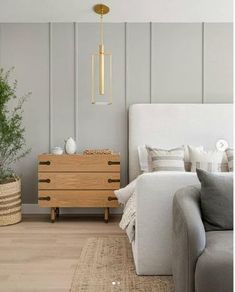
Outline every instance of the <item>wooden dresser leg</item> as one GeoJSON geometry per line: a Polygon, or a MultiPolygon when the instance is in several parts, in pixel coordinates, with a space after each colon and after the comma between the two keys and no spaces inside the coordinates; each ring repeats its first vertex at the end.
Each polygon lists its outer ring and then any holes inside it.
{"type": "Polygon", "coordinates": [[[108,223],[109,217],[109,209],[110,208],[106,207],[104,209],[104,219],[105,223],[108,223]]]}
{"type": "Polygon", "coordinates": [[[55,207],[51,208],[51,222],[54,223],[55,221],[56,211],[55,213],[55,208],[53,208],[55,207]]]}

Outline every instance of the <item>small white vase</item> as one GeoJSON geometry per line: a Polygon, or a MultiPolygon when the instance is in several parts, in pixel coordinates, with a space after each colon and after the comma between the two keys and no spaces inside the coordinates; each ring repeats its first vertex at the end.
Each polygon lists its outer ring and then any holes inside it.
{"type": "Polygon", "coordinates": [[[68,138],[65,142],[65,150],[67,154],[72,154],[76,153],[76,143],[72,137],[68,138]]]}

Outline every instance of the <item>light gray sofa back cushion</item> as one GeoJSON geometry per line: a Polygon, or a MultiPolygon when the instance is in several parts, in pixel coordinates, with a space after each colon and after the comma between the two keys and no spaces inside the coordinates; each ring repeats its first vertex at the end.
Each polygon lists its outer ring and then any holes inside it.
{"type": "Polygon", "coordinates": [[[219,230],[233,230],[233,173],[210,173],[201,169],[197,169],[197,174],[199,179],[201,183],[201,207],[202,217],[206,231],[219,230]]]}

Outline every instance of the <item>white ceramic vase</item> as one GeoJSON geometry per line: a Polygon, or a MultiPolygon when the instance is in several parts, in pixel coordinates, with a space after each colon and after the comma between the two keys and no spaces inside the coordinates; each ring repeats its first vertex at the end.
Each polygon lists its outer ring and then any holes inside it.
{"type": "Polygon", "coordinates": [[[75,154],[76,152],[76,143],[72,137],[68,138],[65,142],[65,150],[67,154],[75,154]]]}

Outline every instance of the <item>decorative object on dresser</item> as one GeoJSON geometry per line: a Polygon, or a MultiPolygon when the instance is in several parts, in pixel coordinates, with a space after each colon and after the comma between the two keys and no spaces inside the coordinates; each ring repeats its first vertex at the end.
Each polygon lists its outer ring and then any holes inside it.
{"type": "Polygon", "coordinates": [[[67,154],[75,154],[77,149],[76,143],[74,139],[71,137],[70,137],[66,140],[65,141],[65,150],[67,154]]]}
{"type": "Polygon", "coordinates": [[[118,202],[113,191],[120,188],[120,154],[100,155],[85,155],[81,154],[69,155],[61,155],[43,154],[38,156],[38,202],[40,207],[51,207],[51,221],[54,222],[59,212],[60,207],[104,207],[104,218],[105,222],[108,222],[109,216],[109,209],[110,207],[114,208],[119,206],[118,202]]]}
{"type": "Polygon", "coordinates": [[[56,146],[52,148],[51,153],[55,155],[62,155],[64,151],[61,147],[57,146],[56,146]]]}
{"type": "Polygon", "coordinates": [[[83,154],[86,155],[103,154],[101,155],[113,154],[112,150],[110,149],[87,149],[83,151],[83,154]]]}

